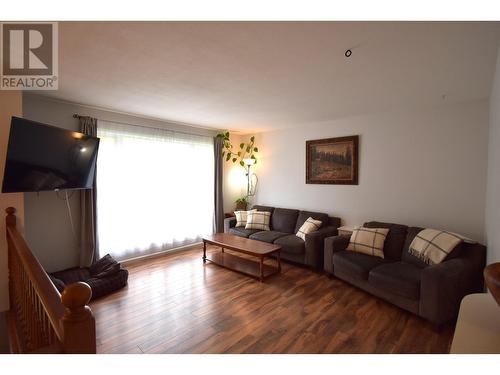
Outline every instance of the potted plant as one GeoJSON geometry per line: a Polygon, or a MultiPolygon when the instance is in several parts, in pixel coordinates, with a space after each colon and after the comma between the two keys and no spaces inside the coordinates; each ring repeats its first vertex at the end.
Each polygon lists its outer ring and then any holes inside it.
{"type": "Polygon", "coordinates": [[[246,197],[242,197],[240,198],[239,198],[235,201],[236,205],[236,211],[241,210],[246,210],[247,208],[248,202],[248,198],[246,197]]]}
{"type": "Polygon", "coordinates": [[[223,139],[223,147],[222,156],[226,162],[232,161],[234,165],[237,161],[240,166],[245,167],[245,159],[254,159],[253,165],[257,163],[257,159],[255,154],[257,154],[259,150],[255,145],[255,136],[251,136],[248,143],[243,142],[239,144],[239,149],[238,146],[234,147],[230,139],[230,133],[228,132],[217,134],[217,138],[218,137],[223,139]],[[238,148],[235,152],[234,148],[238,148]]]}

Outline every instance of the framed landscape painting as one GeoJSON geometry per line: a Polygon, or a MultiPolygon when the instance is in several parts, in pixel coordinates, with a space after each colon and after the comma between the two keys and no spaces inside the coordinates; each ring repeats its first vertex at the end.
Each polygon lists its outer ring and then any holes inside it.
{"type": "Polygon", "coordinates": [[[359,136],[352,136],[306,141],[306,184],[343,184],[358,185],[358,146],[359,136]]]}

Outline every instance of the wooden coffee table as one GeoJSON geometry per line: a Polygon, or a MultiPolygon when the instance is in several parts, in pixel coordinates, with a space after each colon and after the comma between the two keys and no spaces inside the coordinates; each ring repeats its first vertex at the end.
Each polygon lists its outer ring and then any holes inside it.
{"type": "Polygon", "coordinates": [[[262,282],[265,277],[281,272],[280,254],[281,246],[224,233],[217,233],[203,238],[203,262],[209,261],[220,266],[257,278],[262,282]],[[258,258],[258,262],[228,253],[223,250],[227,249],[258,258]],[[221,247],[221,252],[214,253],[206,255],[206,243],[221,247]],[[277,268],[263,263],[264,259],[274,254],[277,258],[277,268]]]}

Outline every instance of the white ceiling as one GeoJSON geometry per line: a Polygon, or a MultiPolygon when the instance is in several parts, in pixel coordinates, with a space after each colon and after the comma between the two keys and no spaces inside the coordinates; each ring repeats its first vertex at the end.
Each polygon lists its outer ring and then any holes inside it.
{"type": "Polygon", "coordinates": [[[48,96],[87,105],[156,118],[210,127],[246,131],[257,131],[309,124],[345,116],[439,104],[489,98],[499,40],[500,23],[287,22],[65,22],[59,24],[59,60],[60,78],[58,91],[42,93],[48,96]],[[352,56],[348,59],[343,56],[347,48],[352,48],[352,56]]]}

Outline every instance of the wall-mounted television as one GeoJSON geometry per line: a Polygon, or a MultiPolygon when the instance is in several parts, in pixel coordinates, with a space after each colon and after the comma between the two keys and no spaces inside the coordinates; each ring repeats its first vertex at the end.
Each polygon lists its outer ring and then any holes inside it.
{"type": "Polygon", "coordinates": [[[2,189],[2,193],[17,192],[32,192],[74,189],[83,189],[92,188],[94,180],[96,162],[99,143],[99,138],[17,117],[12,116],[2,189]]]}

